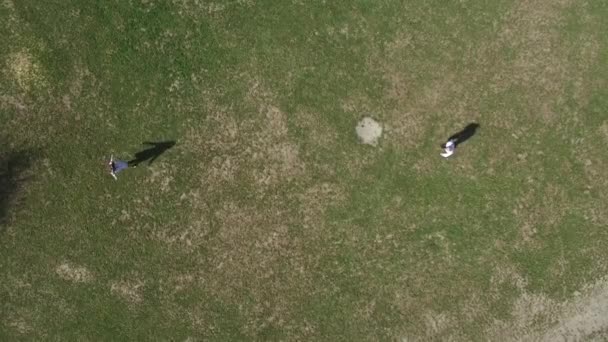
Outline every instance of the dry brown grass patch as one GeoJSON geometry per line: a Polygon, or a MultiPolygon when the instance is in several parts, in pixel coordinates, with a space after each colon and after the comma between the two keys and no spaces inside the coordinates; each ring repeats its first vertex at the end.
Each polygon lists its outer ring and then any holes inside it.
{"type": "Polygon", "coordinates": [[[323,124],[323,119],[319,113],[316,113],[301,111],[293,115],[294,124],[299,130],[307,132],[305,137],[306,141],[312,144],[312,146],[323,148],[330,148],[336,145],[338,137],[338,132],[331,126],[323,124]]]}
{"type": "MultiPolygon", "coordinates": [[[[442,89],[429,90],[427,94],[410,97],[395,95],[399,93],[396,89],[407,87],[400,83],[407,83],[407,79],[398,79],[399,74],[389,70],[387,73],[392,75],[389,80],[391,82],[389,88],[388,100],[396,102],[395,108],[391,109],[384,113],[384,120],[386,127],[386,139],[400,146],[409,147],[415,147],[422,138],[428,115],[440,107],[438,102],[442,89]]],[[[436,85],[441,89],[444,85],[436,85]]]]}
{"type": "MultiPolygon", "coordinates": [[[[383,74],[388,86],[384,101],[395,104],[384,113],[388,140],[400,146],[411,147],[423,137],[428,121],[433,120],[432,125],[438,128],[437,134],[443,136],[451,134],[455,123],[467,124],[484,114],[484,127],[498,127],[514,131],[520,127],[529,126],[529,121],[543,122],[546,126],[559,123],[568,117],[560,117],[557,108],[562,107],[567,99],[569,83],[575,82],[575,99],[583,106],[589,99],[589,85],[583,82],[592,65],[597,65],[600,46],[597,37],[582,33],[578,41],[570,41],[562,35],[561,29],[569,12],[578,10],[583,18],[590,17],[584,15],[588,10],[572,1],[531,1],[523,0],[515,3],[498,23],[499,27],[498,33],[485,41],[466,49],[464,54],[454,58],[470,66],[463,71],[444,65],[437,65],[435,69],[428,71],[428,81],[423,85],[409,80],[408,63],[418,63],[404,58],[412,48],[412,36],[407,32],[398,32],[392,42],[387,45],[386,53],[371,58],[370,67],[383,74]],[[529,113],[508,113],[502,108],[494,115],[479,112],[479,105],[487,98],[507,94],[517,90],[517,101],[529,109],[529,113]],[[574,49],[578,52],[575,58],[570,54],[574,49]],[[513,58],[506,57],[507,53],[512,54],[513,58]]],[[[348,107],[359,107],[359,103],[355,101],[348,107]]]]}
{"type": "Polygon", "coordinates": [[[15,30],[19,28],[21,24],[20,23],[21,21],[18,16],[14,3],[14,1],[10,0],[3,0],[1,3],[7,11],[8,15],[4,17],[7,22],[7,27],[11,29],[12,33],[12,34],[16,34],[15,30]]]}
{"type": "MultiPolygon", "coordinates": [[[[588,200],[583,205],[586,213],[584,217],[594,224],[599,225],[604,225],[608,224],[608,213],[602,205],[608,201],[608,180],[605,176],[605,171],[608,167],[608,162],[605,157],[605,150],[600,146],[595,146],[583,140],[576,148],[576,159],[583,169],[585,182],[585,190],[583,190],[583,195],[597,197],[597,201],[588,196],[588,200]]],[[[604,124],[595,132],[585,137],[584,140],[596,141],[604,139],[604,130],[607,130],[608,125],[604,124]]]]}
{"type": "Polygon", "coordinates": [[[162,192],[169,192],[171,189],[171,183],[174,181],[173,174],[172,166],[162,162],[158,163],[149,168],[151,170],[151,174],[146,180],[147,183],[151,183],[162,192]]]}
{"type": "Polygon", "coordinates": [[[312,286],[308,273],[315,257],[304,250],[305,245],[299,236],[290,232],[289,226],[293,224],[294,219],[287,208],[271,200],[262,211],[254,207],[241,205],[233,202],[225,203],[219,211],[215,214],[220,226],[218,233],[210,243],[210,264],[216,266],[208,271],[206,286],[213,292],[228,302],[238,302],[237,294],[245,294],[253,300],[252,306],[245,308],[243,313],[250,320],[245,329],[252,335],[269,325],[288,330],[297,328],[290,317],[293,313],[293,305],[309,292],[312,286]]]}
{"type": "Polygon", "coordinates": [[[35,330],[32,324],[33,318],[33,314],[29,312],[22,310],[17,311],[19,312],[15,312],[9,313],[5,312],[2,324],[9,328],[16,331],[20,334],[26,334],[31,333],[35,330]]]}
{"type": "Polygon", "coordinates": [[[414,87],[417,83],[410,79],[410,75],[404,71],[402,64],[407,63],[403,58],[401,49],[407,48],[409,36],[404,34],[398,34],[395,40],[388,48],[387,57],[379,56],[382,61],[370,66],[383,74],[387,85],[385,96],[385,103],[391,104],[383,114],[383,120],[386,126],[386,139],[400,147],[411,148],[417,146],[418,142],[424,140],[423,136],[431,124],[440,129],[442,135],[446,137],[454,133],[454,123],[460,122],[462,124],[475,121],[476,113],[470,110],[471,103],[475,103],[468,91],[475,85],[477,75],[460,75],[444,66],[438,66],[434,72],[437,77],[433,77],[426,85],[414,87]],[[399,42],[406,39],[406,43],[399,42]]]}
{"type": "Polygon", "coordinates": [[[189,134],[186,145],[190,145],[196,152],[214,156],[210,163],[201,164],[203,185],[213,191],[218,191],[227,184],[237,181],[244,182],[252,185],[261,192],[273,187],[288,183],[306,175],[306,167],[300,155],[300,148],[289,136],[286,114],[279,108],[273,104],[274,100],[271,94],[263,89],[259,83],[252,82],[246,100],[253,112],[251,116],[240,119],[235,116],[231,109],[211,104],[208,105],[209,114],[203,125],[203,130],[194,130],[189,134]]]}
{"type": "Polygon", "coordinates": [[[608,120],[604,121],[602,125],[601,125],[599,129],[601,134],[606,142],[607,144],[608,142],[608,120]]]}
{"type": "Polygon", "coordinates": [[[142,291],[145,284],[143,280],[137,279],[122,279],[124,280],[116,281],[112,282],[110,286],[110,291],[114,294],[125,300],[130,303],[135,304],[141,303],[143,299],[142,291]]]}
{"type": "MultiPolygon", "coordinates": [[[[570,46],[579,42],[565,42],[559,31],[560,25],[565,21],[565,17],[568,12],[574,10],[575,1],[519,1],[505,17],[503,26],[494,46],[499,49],[506,47],[515,51],[515,59],[511,62],[500,62],[491,86],[500,91],[515,86],[526,90],[521,99],[527,103],[537,117],[547,123],[554,123],[558,117],[555,112],[555,108],[564,104],[566,97],[566,87],[569,80],[582,80],[584,75],[596,59],[599,49],[596,39],[592,35],[580,40],[587,42],[580,46],[570,46]],[[579,50],[578,63],[574,62],[568,54],[573,49],[579,50]]],[[[582,85],[577,88],[577,99],[582,103],[587,100],[587,95],[582,90],[586,89],[582,85]]]]}
{"type": "Polygon", "coordinates": [[[551,184],[549,184],[544,190],[542,195],[539,195],[538,190],[531,186],[516,202],[516,206],[511,210],[517,219],[520,230],[520,247],[539,247],[542,241],[537,238],[540,229],[545,230],[550,229],[560,223],[563,217],[567,214],[566,210],[571,204],[562,188],[551,184]],[[539,196],[543,198],[551,198],[551,201],[539,201],[539,196]]]}
{"type": "Polygon", "coordinates": [[[27,92],[34,86],[47,86],[47,81],[42,68],[33,55],[27,50],[22,50],[17,52],[10,54],[6,62],[9,75],[23,91],[27,92]]]}
{"type": "MultiPolygon", "coordinates": [[[[200,250],[200,247],[206,245],[215,232],[213,223],[214,217],[213,206],[216,204],[208,198],[209,194],[201,189],[194,189],[180,196],[178,205],[182,208],[191,208],[188,219],[178,224],[174,224],[158,226],[155,225],[152,229],[152,236],[156,239],[165,243],[169,246],[177,249],[181,252],[192,253],[200,250]]],[[[150,215],[150,214],[143,210],[143,215],[150,215]]]]}
{"type": "MultiPolygon", "coordinates": [[[[73,105],[76,100],[77,103],[81,96],[84,83],[87,82],[95,84],[95,80],[94,75],[85,67],[87,66],[79,65],[75,67],[72,77],[69,82],[69,92],[65,94],[61,97],[61,101],[63,105],[63,109],[68,111],[72,111],[74,106],[73,105]]],[[[75,120],[81,120],[80,113],[76,113],[75,120]]],[[[90,91],[86,96],[92,96],[95,94],[90,91]]]]}
{"type": "Polygon", "coordinates": [[[425,336],[429,338],[439,338],[443,333],[452,329],[458,323],[455,319],[449,315],[445,313],[437,313],[432,310],[428,310],[422,315],[424,323],[425,336]]]}
{"type": "Polygon", "coordinates": [[[299,208],[301,214],[300,221],[303,227],[307,229],[313,229],[319,232],[323,230],[325,213],[328,208],[333,205],[338,205],[346,199],[344,191],[340,185],[326,182],[314,185],[307,189],[302,193],[298,195],[300,202],[299,208]]]}
{"type": "Polygon", "coordinates": [[[67,262],[64,262],[56,267],[55,272],[62,279],[77,283],[88,283],[94,279],[93,275],[86,267],[67,262]]]}

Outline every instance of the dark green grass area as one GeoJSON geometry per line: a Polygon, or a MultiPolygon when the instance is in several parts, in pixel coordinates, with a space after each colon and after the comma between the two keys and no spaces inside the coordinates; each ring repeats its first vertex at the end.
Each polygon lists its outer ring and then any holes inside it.
{"type": "MultiPolygon", "coordinates": [[[[77,0],[45,2],[26,0],[0,4],[0,271],[0,340],[426,340],[495,340],[501,338],[495,324],[521,321],[515,306],[527,294],[559,303],[606,275],[607,198],[608,88],[608,8],[604,1],[589,0],[565,5],[500,1],[428,2],[370,1],[174,1],[107,1],[93,4],[77,0]],[[144,148],[141,142],[173,140],[177,143],[154,162],[123,171],[115,182],[105,168],[110,155],[127,160],[144,148]],[[372,116],[385,126],[378,146],[361,145],[354,128],[363,116],[372,116]],[[447,160],[439,156],[441,142],[473,121],[482,127],[447,160]]],[[[547,329],[560,313],[540,313],[528,325],[512,328],[516,340],[531,331],[547,329]]]]}

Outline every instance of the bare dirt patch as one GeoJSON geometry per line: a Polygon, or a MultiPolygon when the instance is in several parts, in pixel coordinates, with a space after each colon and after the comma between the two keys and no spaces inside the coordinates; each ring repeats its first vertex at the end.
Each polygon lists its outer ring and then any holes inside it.
{"type": "Polygon", "coordinates": [[[524,292],[514,304],[512,311],[513,319],[507,322],[503,321],[494,322],[493,327],[486,332],[489,339],[498,338],[509,341],[531,340],[536,341],[580,341],[605,336],[608,328],[608,282],[607,278],[603,278],[577,292],[572,298],[563,302],[557,302],[539,294],[532,294],[524,292]]]}
{"type": "Polygon", "coordinates": [[[500,321],[494,322],[492,329],[489,329],[487,335],[490,339],[500,336],[506,340],[512,341],[521,339],[522,336],[531,332],[534,327],[542,326],[551,319],[558,309],[555,302],[542,295],[523,293],[514,304],[512,310],[513,318],[508,321],[500,321]]]}
{"type": "Polygon", "coordinates": [[[584,340],[602,334],[603,337],[608,337],[608,279],[604,278],[589,286],[571,300],[560,305],[560,313],[557,317],[557,323],[551,326],[543,332],[540,339],[544,341],[563,341],[584,340]]]}
{"type": "Polygon", "coordinates": [[[381,124],[372,118],[368,117],[364,117],[356,126],[356,132],[361,142],[369,145],[376,146],[382,134],[383,129],[381,124]]]}

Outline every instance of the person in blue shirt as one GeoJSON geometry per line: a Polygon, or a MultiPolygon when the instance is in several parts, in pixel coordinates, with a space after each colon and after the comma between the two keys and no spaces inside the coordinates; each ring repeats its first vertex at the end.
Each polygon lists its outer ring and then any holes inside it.
{"type": "Polygon", "coordinates": [[[128,168],[129,166],[127,162],[120,160],[114,160],[112,155],[109,163],[108,163],[110,171],[111,176],[116,180],[117,180],[117,176],[116,175],[123,170],[128,168]]]}

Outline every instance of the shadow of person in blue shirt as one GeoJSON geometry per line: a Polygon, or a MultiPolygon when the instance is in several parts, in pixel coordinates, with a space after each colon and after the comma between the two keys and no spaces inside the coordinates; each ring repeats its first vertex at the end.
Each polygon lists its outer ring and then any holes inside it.
{"type": "Polygon", "coordinates": [[[148,161],[148,165],[150,165],[162,154],[166,151],[174,146],[176,142],[174,141],[163,141],[159,142],[143,142],[143,145],[150,146],[143,150],[136,153],[134,159],[127,162],[130,167],[134,167],[138,165],[143,162],[148,161]]]}
{"type": "Polygon", "coordinates": [[[12,212],[18,209],[21,205],[25,195],[24,188],[25,184],[34,176],[30,169],[38,157],[38,150],[21,150],[19,151],[10,151],[8,152],[0,151],[0,232],[4,231],[6,221],[10,220],[12,212]]]}

